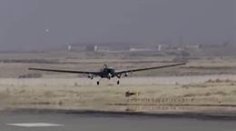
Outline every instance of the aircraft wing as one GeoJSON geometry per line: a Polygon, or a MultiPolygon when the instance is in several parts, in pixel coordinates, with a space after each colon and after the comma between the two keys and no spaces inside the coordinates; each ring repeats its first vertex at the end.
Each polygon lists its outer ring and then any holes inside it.
{"type": "Polygon", "coordinates": [[[143,68],[135,69],[120,71],[116,72],[116,75],[118,75],[126,73],[134,72],[143,71],[157,69],[167,68],[177,66],[185,65],[187,63],[176,63],[178,64],[174,64],[159,66],[153,67],[143,68]]]}
{"type": "Polygon", "coordinates": [[[82,74],[86,74],[99,75],[99,72],[95,72],[81,71],[66,70],[49,69],[35,68],[29,68],[29,70],[34,70],[41,71],[52,72],[67,73],[82,74]]]}

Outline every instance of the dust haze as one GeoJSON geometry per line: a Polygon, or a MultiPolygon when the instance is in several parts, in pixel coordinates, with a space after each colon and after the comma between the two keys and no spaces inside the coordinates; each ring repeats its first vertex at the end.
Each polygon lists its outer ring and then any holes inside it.
{"type": "Polygon", "coordinates": [[[167,114],[190,113],[230,116],[236,116],[236,88],[236,19],[235,0],[136,0],[36,0],[0,0],[0,7],[0,110],[21,109],[82,110],[129,112],[139,112],[167,114]],[[91,77],[91,72],[97,72],[104,64],[108,64],[110,70],[149,69],[155,69],[149,67],[168,65],[175,63],[185,63],[180,66],[166,69],[127,73],[110,80],[110,73],[108,79],[102,79],[95,77],[98,73],[91,77]],[[79,72],[90,72],[86,74],[73,74],[33,71],[28,68],[38,68],[68,70],[79,72]]]}
{"type": "Polygon", "coordinates": [[[122,0],[116,1],[112,0],[66,0],[50,0],[46,1],[38,0],[0,0],[0,16],[1,20],[0,27],[0,50],[5,51],[14,50],[23,51],[43,49],[53,49],[62,47],[71,43],[92,43],[96,44],[103,43],[137,43],[146,45],[162,43],[175,44],[183,43],[190,44],[221,44],[225,42],[235,43],[234,39],[235,35],[235,4],[234,0],[159,0],[148,0],[144,1],[138,0],[122,0]]]}

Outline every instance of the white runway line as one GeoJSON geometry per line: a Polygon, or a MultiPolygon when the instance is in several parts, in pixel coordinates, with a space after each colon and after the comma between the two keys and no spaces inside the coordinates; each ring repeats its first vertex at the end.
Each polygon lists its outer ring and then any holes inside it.
{"type": "Polygon", "coordinates": [[[25,127],[52,127],[65,126],[61,124],[47,123],[9,123],[11,124],[6,124],[10,126],[25,127]]]}

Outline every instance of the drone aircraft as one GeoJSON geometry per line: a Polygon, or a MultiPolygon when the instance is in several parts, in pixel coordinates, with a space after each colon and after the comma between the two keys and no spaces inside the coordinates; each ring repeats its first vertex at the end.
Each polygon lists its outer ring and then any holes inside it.
{"type": "Polygon", "coordinates": [[[187,63],[178,63],[176,64],[172,64],[159,66],[143,68],[133,69],[120,71],[116,71],[114,68],[110,67],[109,67],[105,64],[103,68],[99,71],[97,72],[87,71],[83,71],[67,70],[51,69],[33,68],[29,68],[29,70],[45,71],[50,72],[70,73],[79,74],[84,74],[88,75],[88,78],[93,79],[95,77],[99,77],[101,78],[98,82],[97,80],[97,85],[101,84],[100,83],[100,80],[103,78],[106,78],[110,80],[112,78],[116,77],[118,78],[117,83],[118,86],[120,83],[119,79],[124,76],[125,77],[127,77],[129,73],[141,71],[151,70],[158,69],[167,68],[177,66],[185,65],[187,63]]]}

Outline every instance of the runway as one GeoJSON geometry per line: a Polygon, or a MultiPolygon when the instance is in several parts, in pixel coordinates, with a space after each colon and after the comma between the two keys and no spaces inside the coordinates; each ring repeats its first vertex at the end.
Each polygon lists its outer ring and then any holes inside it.
{"type": "Polygon", "coordinates": [[[202,130],[213,131],[235,131],[236,127],[236,121],[232,120],[206,120],[187,118],[167,117],[169,118],[161,117],[137,116],[115,115],[93,114],[70,113],[66,113],[38,112],[0,112],[0,130],[3,131],[142,131],[146,130],[151,131],[198,131],[202,130]]]}

